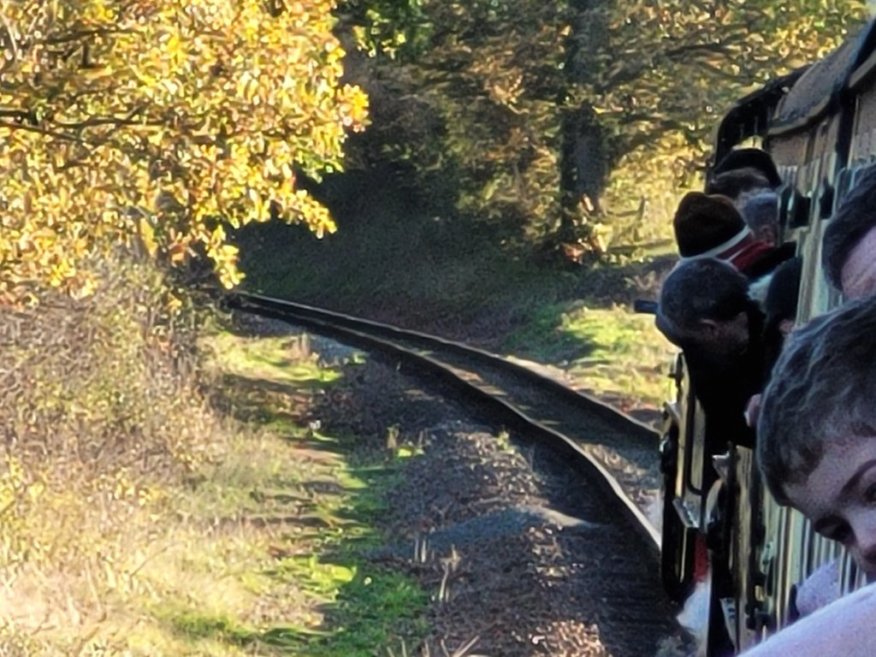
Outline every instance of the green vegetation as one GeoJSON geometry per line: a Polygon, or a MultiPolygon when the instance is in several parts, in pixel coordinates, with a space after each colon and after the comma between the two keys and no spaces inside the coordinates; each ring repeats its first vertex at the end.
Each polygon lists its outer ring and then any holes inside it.
{"type": "Polygon", "coordinates": [[[664,257],[631,260],[586,269],[560,269],[502,249],[480,233],[470,233],[464,222],[404,214],[385,201],[388,192],[363,185],[356,197],[361,200],[361,214],[349,217],[341,204],[338,215],[339,233],[317,244],[305,232],[269,226],[245,236],[242,263],[248,273],[250,285],[267,293],[380,318],[389,322],[486,343],[492,350],[521,356],[565,368],[583,388],[605,395],[625,410],[642,407],[660,408],[670,391],[664,374],[671,361],[671,348],[653,328],[653,318],[633,315],[631,308],[634,298],[655,298],[658,276],[671,260],[664,257]],[[292,257],[266,258],[264,254],[296,254],[292,257]]]}
{"type": "Polygon", "coordinates": [[[0,195],[4,200],[3,234],[0,238],[0,304],[33,303],[54,288],[85,297],[94,290],[101,259],[135,243],[139,251],[167,265],[183,265],[196,256],[210,264],[223,284],[229,288],[239,282],[236,248],[227,243],[224,222],[236,226],[273,217],[306,224],[319,235],[334,228],[326,209],[295,184],[295,169],[313,178],[341,169],[346,132],[365,128],[368,100],[360,88],[342,83],[344,51],[333,29],[336,23],[332,0],[300,0],[290,7],[249,0],[201,3],[184,0],[161,0],[133,5],[103,0],[33,0],[4,7],[2,54],[5,62],[0,97],[0,137],[4,144],[0,195]]]}
{"type": "Polygon", "coordinates": [[[427,598],[407,577],[368,564],[363,553],[381,541],[374,524],[386,508],[382,493],[392,485],[397,475],[397,462],[386,462],[384,454],[358,446],[345,436],[327,436],[290,422],[287,399],[308,395],[338,380],[339,371],[318,367],[305,341],[286,338],[242,339],[223,332],[209,341],[222,375],[259,382],[255,388],[223,387],[236,408],[238,395],[256,395],[263,406],[259,423],[271,428],[273,446],[262,444],[255,453],[248,444],[249,457],[225,461],[200,487],[204,493],[189,497],[195,514],[204,512],[217,498],[217,489],[238,497],[238,511],[249,514],[251,520],[269,526],[279,517],[285,518],[288,504],[295,507],[296,517],[278,524],[286,531],[274,549],[275,562],[240,575],[261,598],[276,598],[278,622],[260,626],[245,622],[246,616],[204,615],[202,606],[165,617],[174,632],[193,642],[207,641],[268,647],[281,654],[314,656],[370,656],[381,646],[394,644],[398,637],[412,642],[424,631],[419,617],[427,598]],[[320,490],[318,494],[301,495],[303,490],[320,490]],[[290,616],[289,609],[301,609],[290,616]]]}
{"type": "Polygon", "coordinates": [[[590,307],[580,302],[547,308],[534,321],[510,336],[506,343],[507,351],[538,361],[560,364],[581,388],[607,399],[624,411],[647,408],[658,409],[673,393],[667,374],[675,348],[663,338],[655,328],[652,317],[632,314],[627,308],[616,306],[608,308],[590,307]]]}
{"type": "Polygon", "coordinates": [[[704,3],[381,0],[215,3],[215,11],[177,0],[142,5],[38,0],[10,7],[5,18],[4,156],[6,213],[0,245],[0,335],[4,358],[0,406],[5,432],[0,464],[0,646],[8,655],[211,655],[371,655],[385,646],[416,641],[423,596],[407,579],[368,564],[362,552],[374,543],[385,491],[409,450],[373,455],[345,435],[324,435],[304,420],[309,403],[341,382],[342,372],[320,366],[304,341],[211,334],[181,281],[237,282],[237,245],[252,288],[474,340],[560,365],[591,389],[628,408],[656,404],[668,351],[645,318],[628,314],[634,296],[652,296],[670,250],[668,217],[679,194],[703,169],[709,131],[728,103],[766,78],[823,54],[861,18],[860,0],[796,0],[778,7],[766,0],[704,3]],[[261,224],[273,214],[302,225],[261,224]],[[340,43],[363,48],[346,58],[340,43]],[[154,269],[175,265],[176,279],[154,269]]]}
{"type": "Polygon", "coordinates": [[[347,76],[370,93],[372,125],[347,143],[348,171],[310,186],[336,217],[339,232],[317,241],[306,230],[275,225],[253,226],[236,234],[249,288],[487,344],[491,348],[528,355],[568,369],[584,387],[601,392],[625,407],[653,405],[664,396],[668,349],[646,318],[634,317],[626,310],[634,297],[654,298],[668,255],[672,254],[671,217],[683,191],[700,183],[716,122],[733,101],[769,79],[818,58],[858,27],[865,12],[861,0],[796,0],[779,8],[768,2],[536,2],[406,0],[349,0],[339,6],[340,23],[364,48],[350,59],[347,76]]]}
{"type": "Polygon", "coordinates": [[[0,466],[2,576],[0,652],[18,657],[89,655],[144,657],[279,655],[318,657],[366,657],[385,646],[415,643],[424,632],[420,618],[427,597],[405,576],[369,563],[366,552],[380,542],[379,521],[386,508],[385,492],[396,481],[403,461],[346,436],[320,434],[303,419],[315,398],[343,381],[341,369],[322,367],[304,338],[247,338],[213,330],[200,340],[199,381],[181,374],[191,366],[193,333],[184,332],[183,314],[139,326],[130,309],[146,301],[143,295],[159,289],[149,269],[117,266],[113,283],[104,282],[97,297],[63,307],[71,322],[63,325],[48,304],[3,321],[4,336],[18,330],[16,375],[44,383],[27,391],[13,384],[0,397],[0,409],[9,418],[20,417],[17,451],[0,466]],[[201,395],[197,384],[210,383],[210,397],[201,395]]]}
{"type": "Polygon", "coordinates": [[[586,0],[546,3],[535,0],[408,0],[399,4],[385,0],[349,0],[341,5],[342,24],[359,36],[372,59],[355,64],[351,76],[370,92],[373,122],[364,135],[351,141],[352,161],[369,166],[388,162],[415,180],[415,186],[474,221],[502,227],[506,239],[533,242],[580,239],[582,248],[601,251],[608,247],[637,245],[667,237],[667,223],[680,189],[698,183],[705,164],[715,124],[734,101],[775,76],[785,74],[824,55],[862,23],[867,11],[863,0],[793,0],[778,6],[770,0],[686,2],[682,0],[593,2],[586,0]]]}
{"type": "Polygon", "coordinates": [[[500,315],[514,315],[554,289],[568,293],[578,285],[578,276],[532,265],[531,260],[502,249],[491,230],[472,231],[472,225],[451,217],[425,216],[421,210],[405,211],[398,193],[364,182],[356,186],[352,186],[339,193],[359,201],[351,213],[340,200],[336,214],[339,232],[317,243],[305,230],[269,225],[241,234],[242,264],[248,276],[247,286],[272,294],[363,312],[379,309],[384,317],[426,325],[430,320],[463,323],[488,310],[500,315]]]}

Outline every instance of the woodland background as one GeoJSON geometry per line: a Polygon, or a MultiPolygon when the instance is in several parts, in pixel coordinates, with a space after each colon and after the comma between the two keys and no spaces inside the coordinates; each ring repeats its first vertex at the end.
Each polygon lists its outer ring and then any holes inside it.
{"type": "MultiPolygon", "coordinates": [[[[246,563],[259,536],[214,533],[218,519],[247,499],[249,479],[276,471],[276,464],[252,461],[252,445],[269,440],[228,413],[229,383],[210,366],[225,320],[214,308],[215,290],[239,285],[451,335],[558,366],[629,410],[656,406],[666,390],[658,380],[670,350],[625,304],[636,294],[653,294],[661,266],[671,260],[670,217],[682,191],[700,184],[716,122],[736,98],[823,55],[862,24],[866,11],[859,0],[668,0],[563,1],[511,0],[24,0],[0,6],[0,418],[0,655],[177,655],[180,632],[198,635],[191,609],[211,593],[229,599],[261,585],[248,580],[237,590],[209,588],[228,563],[246,563]]],[[[250,654],[253,637],[213,623],[232,648],[185,654],[250,654]]]]}

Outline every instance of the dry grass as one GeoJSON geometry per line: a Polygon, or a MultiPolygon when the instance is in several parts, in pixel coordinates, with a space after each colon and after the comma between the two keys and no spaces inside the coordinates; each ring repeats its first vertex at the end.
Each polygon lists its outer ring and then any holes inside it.
{"type": "Polygon", "coordinates": [[[653,415],[674,392],[667,374],[674,355],[674,347],[655,329],[653,316],[634,314],[624,306],[603,307],[576,302],[546,307],[537,319],[507,339],[508,350],[539,362],[554,364],[564,370],[578,387],[605,400],[626,412],[650,410],[653,415]]]}
{"type": "Polygon", "coordinates": [[[192,312],[165,313],[170,298],[157,271],[117,262],[98,295],[85,301],[56,298],[33,310],[5,311],[0,317],[2,353],[0,397],[3,449],[0,459],[0,617],[5,638],[1,650],[11,654],[89,654],[87,646],[112,640],[103,630],[112,624],[111,634],[125,632],[141,623],[138,617],[128,617],[128,601],[135,596],[148,598],[155,590],[145,575],[159,555],[170,553],[179,541],[179,528],[161,522],[174,517],[174,497],[189,476],[210,461],[225,432],[196,390],[190,373],[195,363],[185,341],[191,336],[192,312]]]}
{"type": "MultiPolygon", "coordinates": [[[[37,309],[0,314],[0,414],[3,418],[0,460],[0,657],[142,657],[365,654],[349,650],[350,633],[340,635],[325,614],[336,613],[340,595],[354,614],[357,590],[369,608],[381,609],[393,601],[409,615],[419,594],[402,580],[375,573],[358,574],[355,558],[339,564],[340,542],[364,537],[369,529],[355,520],[356,504],[371,504],[334,440],[314,434],[304,418],[309,402],[339,375],[321,366],[306,342],[279,338],[251,339],[206,330],[190,308],[172,315],[155,309],[167,308],[168,294],[160,275],[146,267],[116,264],[100,293],[87,301],[56,300],[37,309]]],[[[381,634],[362,631],[351,639],[379,644],[381,634]]]]}
{"type": "Polygon", "coordinates": [[[662,405],[674,392],[667,374],[676,350],[655,328],[653,316],[632,314],[626,307],[589,308],[583,304],[578,304],[564,314],[560,330],[579,344],[584,345],[583,354],[578,354],[570,360],[566,368],[571,376],[593,392],[610,400],[621,409],[627,411],[643,408],[661,409],[662,405]]]}

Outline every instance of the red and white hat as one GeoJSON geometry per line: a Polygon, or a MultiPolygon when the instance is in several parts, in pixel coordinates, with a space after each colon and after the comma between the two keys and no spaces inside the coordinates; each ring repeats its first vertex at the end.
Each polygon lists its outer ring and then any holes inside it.
{"type": "Polygon", "coordinates": [[[735,265],[735,260],[757,241],[730,199],[720,195],[709,195],[699,192],[690,192],[680,202],[674,220],[675,235],[682,261],[686,261],[707,258],[715,258],[735,265]]]}

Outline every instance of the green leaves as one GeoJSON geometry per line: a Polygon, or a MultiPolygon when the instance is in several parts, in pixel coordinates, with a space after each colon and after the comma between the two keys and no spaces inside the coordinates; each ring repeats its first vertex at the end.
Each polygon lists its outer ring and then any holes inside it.
{"type": "Polygon", "coordinates": [[[273,15],[259,0],[162,0],[119,5],[108,0],[28,0],[3,9],[9,32],[0,90],[0,137],[6,145],[0,160],[6,174],[0,186],[0,205],[17,233],[0,235],[0,302],[14,302],[48,284],[78,295],[89,292],[92,279],[85,264],[87,257],[141,238],[148,253],[173,264],[183,262],[199,252],[208,255],[225,286],[237,284],[236,252],[211,225],[220,217],[237,226],[269,217],[269,203],[285,221],[304,222],[319,233],[334,229],[328,211],[296,186],[291,170],[298,165],[313,176],[327,168],[340,169],[346,132],[363,129],[369,105],[361,89],[341,82],[344,52],[333,33],[332,0],[302,0],[273,15]]]}
{"type": "Polygon", "coordinates": [[[863,0],[793,0],[782,5],[771,0],[633,0],[542,2],[535,0],[408,0],[347,0],[340,5],[346,20],[372,58],[361,63],[360,76],[374,85],[374,123],[357,145],[360,160],[390,159],[417,170],[416,190],[443,204],[450,188],[457,211],[501,227],[504,234],[536,240],[555,231],[562,220],[587,241],[599,232],[599,241],[612,244],[669,237],[672,215],[681,188],[695,184],[704,167],[716,123],[733,102],[767,80],[818,58],[835,46],[864,15],[863,0]]]}
{"type": "Polygon", "coordinates": [[[374,97],[374,122],[360,144],[375,149],[361,157],[397,159],[418,170],[417,193],[442,197],[438,202],[446,203],[445,189],[452,189],[457,210],[491,223],[507,226],[515,235],[539,233],[544,222],[556,217],[559,193],[558,144],[562,115],[555,101],[563,92],[563,44],[566,28],[564,7],[557,3],[475,0],[471,2],[422,0],[403,3],[351,0],[341,6],[368,39],[365,47],[379,54],[368,63],[367,74],[384,93],[374,97]],[[390,28],[403,35],[404,44],[388,54],[373,45],[373,30],[384,40],[390,28]]]}
{"type": "Polygon", "coordinates": [[[611,132],[612,177],[604,199],[616,241],[667,236],[678,188],[692,184],[704,167],[716,123],[733,102],[766,81],[815,60],[834,48],[866,14],[861,0],[796,0],[780,5],[766,0],[685,2],[654,0],[618,1],[578,12],[577,48],[572,62],[576,83],[571,95],[581,102],[592,102],[602,124],[611,132]],[[633,211],[644,198],[647,202],[644,231],[621,217],[628,215],[643,223],[633,211]]]}

